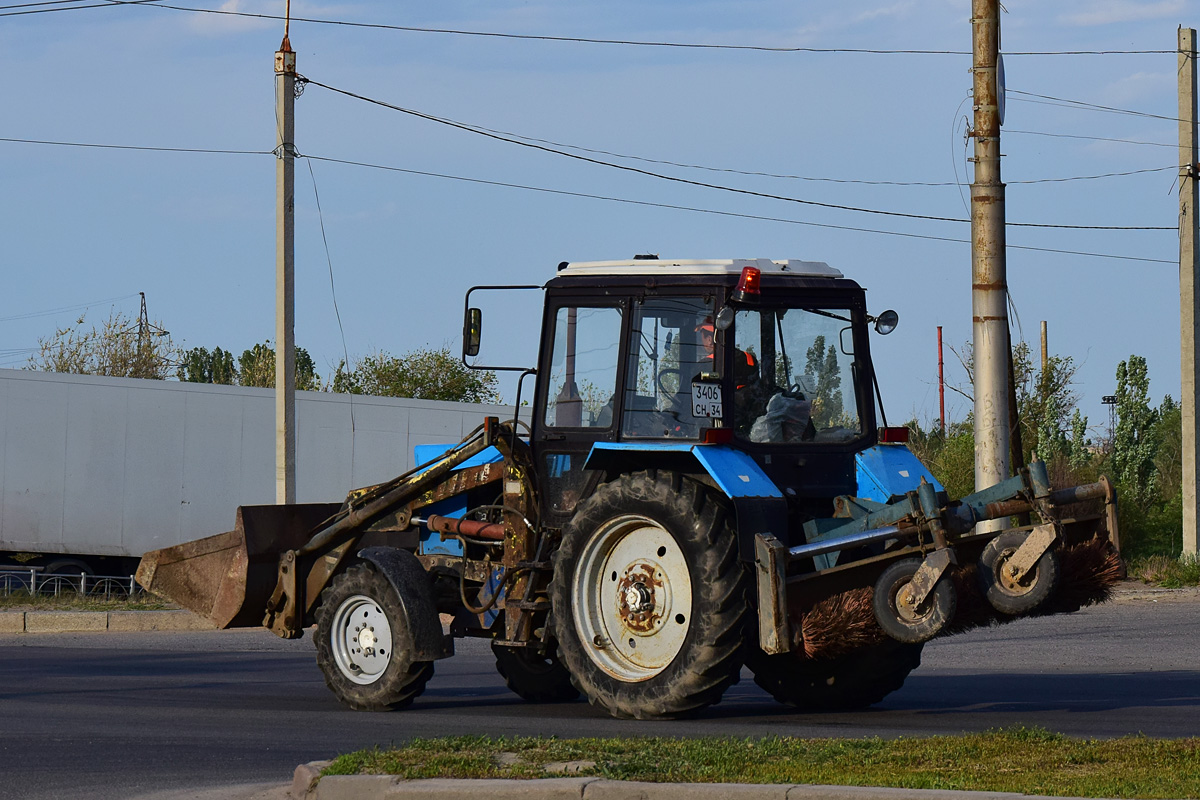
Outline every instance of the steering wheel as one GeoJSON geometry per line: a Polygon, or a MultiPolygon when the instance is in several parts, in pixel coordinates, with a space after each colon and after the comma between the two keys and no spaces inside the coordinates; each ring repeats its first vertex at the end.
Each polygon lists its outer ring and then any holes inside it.
{"type": "Polygon", "coordinates": [[[683,396],[683,389],[685,382],[683,370],[677,368],[664,368],[659,371],[656,377],[656,385],[661,395],[666,397],[670,408],[678,413],[687,410],[687,402],[683,396]],[[668,386],[664,385],[664,379],[672,376],[676,377],[677,388],[673,389],[668,386]]]}

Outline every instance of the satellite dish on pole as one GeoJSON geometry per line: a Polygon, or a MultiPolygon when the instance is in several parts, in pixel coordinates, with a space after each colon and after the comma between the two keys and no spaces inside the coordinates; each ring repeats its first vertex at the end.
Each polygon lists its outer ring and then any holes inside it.
{"type": "Polygon", "coordinates": [[[998,54],[996,67],[997,83],[997,109],[998,121],[1001,127],[1004,123],[1006,100],[1005,76],[1003,58],[1002,54],[998,54]]]}

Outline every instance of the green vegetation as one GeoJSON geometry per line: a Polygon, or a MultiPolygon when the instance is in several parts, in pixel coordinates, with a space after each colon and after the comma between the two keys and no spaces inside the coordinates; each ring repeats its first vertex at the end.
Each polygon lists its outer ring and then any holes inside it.
{"type": "Polygon", "coordinates": [[[675,739],[655,738],[578,739],[485,737],[478,736],[416,739],[404,747],[361,751],[339,756],[323,774],[393,774],[406,778],[540,778],[561,773],[548,765],[585,761],[574,774],[599,776],[607,779],[670,782],[796,783],[1011,792],[1063,796],[1121,798],[1175,798],[1200,796],[1200,739],[1166,740],[1132,737],[1110,740],[1076,739],[1034,728],[1018,727],[984,733],[916,739],[800,739],[787,737],[675,739]]]}
{"type": "Polygon", "coordinates": [[[1188,554],[1175,559],[1160,555],[1154,555],[1133,560],[1128,565],[1128,577],[1168,588],[1177,588],[1200,585],[1200,557],[1188,554]]]}
{"type": "Polygon", "coordinates": [[[0,595],[0,611],[133,611],[174,609],[179,607],[162,600],[154,595],[140,594],[132,598],[81,595],[77,592],[64,592],[57,595],[30,595],[28,591],[23,590],[0,595]]]}
{"type": "MultiPolygon", "coordinates": [[[[1077,408],[1079,397],[1072,387],[1076,366],[1072,356],[1050,356],[1044,368],[1033,363],[1029,346],[1023,342],[1014,345],[1013,357],[1022,463],[1028,463],[1035,453],[1047,463],[1052,484],[1059,487],[1093,482],[1102,474],[1113,480],[1118,492],[1122,553],[1129,563],[1140,567],[1130,571],[1131,576],[1166,585],[1195,585],[1197,568],[1195,560],[1179,561],[1182,549],[1182,438],[1180,406],[1168,394],[1158,406],[1151,405],[1147,361],[1136,354],[1116,365],[1116,425],[1089,438],[1088,420],[1077,408]]],[[[909,423],[912,448],[954,498],[972,492],[974,481],[973,420],[969,419],[949,425],[944,434],[936,425],[925,431],[916,420],[909,423]]],[[[969,348],[960,357],[969,379],[974,368],[969,348]]],[[[955,389],[969,398],[968,391],[955,389]]]]}

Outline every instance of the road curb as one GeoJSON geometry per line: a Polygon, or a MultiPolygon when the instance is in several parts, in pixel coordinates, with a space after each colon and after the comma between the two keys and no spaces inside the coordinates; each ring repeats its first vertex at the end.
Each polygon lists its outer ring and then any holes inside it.
{"type": "Polygon", "coordinates": [[[490,779],[432,779],[406,780],[387,775],[320,776],[320,771],[330,762],[314,762],[297,767],[292,793],[293,800],[447,800],[451,798],[474,797],[502,800],[904,800],[1081,800],[1077,798],[1055,798],[1017,793],[794,784],[666,783],[607,780],[600,778],[490,779]]]}
{"type": "Polygon", "coordinates": [[[0,633],[20,633],[33,634],[87,632],[192,631],[214,630],[215,626],[206,619],[186,610],[169,610],[165,611],[121,611],[99,612],[39,611],[0,612],[0,633]]]}

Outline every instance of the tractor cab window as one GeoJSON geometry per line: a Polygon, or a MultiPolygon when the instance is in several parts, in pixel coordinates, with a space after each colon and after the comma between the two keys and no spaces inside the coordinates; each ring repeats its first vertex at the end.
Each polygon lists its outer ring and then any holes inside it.
{"type": "Polygon", "coordinates": [[[853,355],[852,314],[849,309],[788,308],[739,310],[734,321],[735,347],[761,363],[757,380],[736,393],[733,419],[737,435],[758,443],[792,443],[801,442],[834,443],[853,441],[862,435],[853,355]]]}
{"type": "Polygon", "coordinates": [[[553,348],[546,403],[545,422],[547,427],[574,428],[610,428],[612,423],[621,330],[621,310],[615,307],[560,307],[555,314],[553,348]]]}
{"type": "Polygon", "coordinates": [[[703,419],[693,415],[692,384],[704,374],[713,374],[720,369],[714,360],[713,329],[713,303],[711,298],[691,297],[654,297],[634,305],[624,395],[624,414],[621,433],[627,437],[664,438],[698,438],[703,419]]]}

